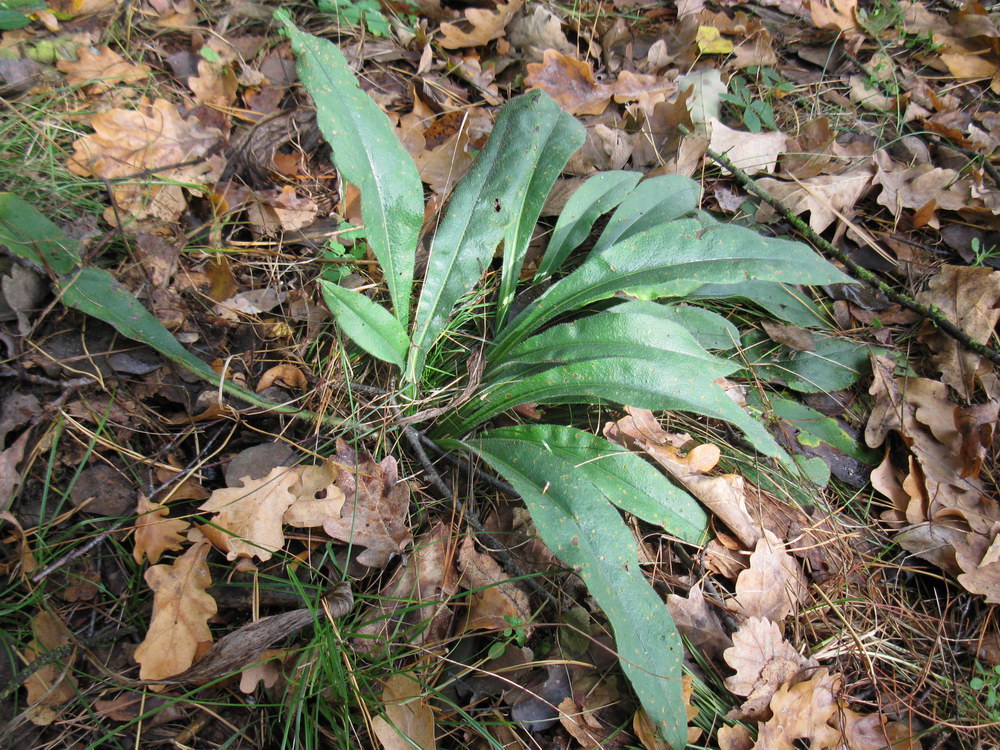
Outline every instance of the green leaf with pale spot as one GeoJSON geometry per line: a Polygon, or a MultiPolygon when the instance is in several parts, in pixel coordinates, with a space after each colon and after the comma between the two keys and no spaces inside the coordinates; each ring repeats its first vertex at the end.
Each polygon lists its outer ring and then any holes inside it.
{"type": "Polygon", "coordinates": [[[474,441],[442,441],[443,447],[471,449],[507,480],[522,497],[542,540],[566,565],[575,568],[612,626],[622,669],[629,678],[640,701],[666,741],[679,750],[687,741],[687,717],[681,687],[684,647],[665,604],[642,575],[635,536],[612,505],[619,491],[619,474],[637,470],[643,462],[638,457],[607,450],[611,462],[602,477],[603,460],[593,460],[595,450],[603,450],[595,438],[570,427],[530,425],[488,431],[474,441]]]}

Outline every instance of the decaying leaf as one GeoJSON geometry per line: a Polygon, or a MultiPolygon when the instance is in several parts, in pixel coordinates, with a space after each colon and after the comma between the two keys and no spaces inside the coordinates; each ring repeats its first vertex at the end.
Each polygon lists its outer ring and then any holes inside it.
{"type": "Polygon", "coordinates": [[[671,615],[679,631],[690,643],[693,649],[712,658],[721,658],[725,650],[733,645],[733,641],[722,625],[718,616],[709,606],[703,594],[701,584],[699,583],[691,587],[687,597],[683,597],[673,594],[668,595],[667,602],[671,615]]]}
{"type": "MultiPolygon", "coordinates": [[[[214,153],[223,135],[218,129],[205,127],[193,118],[183,119],[174,104],[162,99],[151,102],[144,98],[136,110],[114,109],[95,115],[91,124],[95,132],[74,142],[74,154],[68,162],[69,171],[79,175],[113,180],[113,194],[119,210],[136,219],[148,217],[169,222],[175,221],[187,206],[183,185],[206,185],[217,179],[222,169],[222,158],[214,153]]],[[[110,208],[105,211],[105,220],[117,225],[115,210],[110,208]]]]}
{"type": "Polygon", "coordinates": [[[143,558],[147,558],[151,564],[156,564],[164,552],[180,550],[185,540],[183,535],[190,525],[185,519],[168,518],[169,510],[166,506],[152,501],[144,496],[140,496],[136,509],[137,520],[135,524],[133,557],[137,564],[142,564],[143,558]]]}
{"type": "MultiPolygon", "coordinates": [[[[76,681],[72,671],[76,656],[75,651],[71,651],[66,656],[43,666],[27,678],[23,683],[27,691],[28,717],[35,725],[46,726],[54,722],[58,715],[53,708],[72,700],[77,694],[76,681]]],[[[69,645],[73,640],[64,623],[49,612],[42,610],[37,613],[32,621],[33,641],[22,655],[26,664],[30,665],[38,658],[53,650],[69,645]]]]}
{"type": "Polygon", "coordinates": [[[564,110],[575,115],[600,115],[612,99],[618,102],[643,101],[650,112],[655,105],[676,93],[678,89],[677,84],[669,78],[622,71],[612,83],[595,81],[591,66],[586,62],[552,49],[547,49],[542,63],[532,63],[527,66],[528,74],[525,80],[527,86],[543,90],[555,99],[564,110]]]}
{"type": "MultiPolygon", "coordinates": [[[[471,600],[463,630],[468,631],[480,629],[501,631],[515,622],[528,623],[532,613],[527,593],[515,583],[508,580],[499,564],[489,555],[476,551],[472,536],[466,536],[459,551],[458,566],[462,574],[460,582],[463,588],[476,591],[470,595],[471,600]]],[[[529,626],[524,628],[525,637],[530,637],[533,628],[529,626]]]]}
{"type": "Polygon", "coordinates": [[[772,717],[759,727],[758,739],[754,747],[760,750],[790,750],[797,746],[796,741],[809,743],[810,748],[840,748],[841,732],[830,725],[838,711],[837,699],[842,688],[842,678],[838,675],[830,675],[826,669],[819,669],[809,680],[782,686],[775,693],[770,702],[772,717]]]}
{"type": "Polygon", "coordinates": [[[750,175],[758,174],[762,172],[774,173],[779,156],[786,151],[787,136],[779,132],[751,133],[732,129],[717,120],[709,120],[710,130],[709,148],[724,155],[738,168],[750,175]]]}
{"type": "MultiPolygon", "coordinates": [[[[846,172],[833,175],[820,175],[793,182],[786,182],[771,178],[763,178],[757,181],[762,188],[779,200],[795,215],[810,212],[809,225],[815,231],[820,234],[837,221],[838,214],[853,217],[855,204],[865,195],[871,186],[874,170],[867,164],[846,172]]],[[[768,221],[776,214],[768,203],[761,202],[756,215],[757,221],[768,221]]]]}
{"type": "Polygon", "coordinates": [[[70,85],[77,85],[93,81],[87,88],[88,93],[97,94],[107,91],[121,83],[132,84],[144,79],[150,75],[149,67],[143,64],[138,65],[127,62],[121,55],[107,47],[101,48],[100,52],[96,53],[84,47],[79,47],[78,60],[74,61],[58,60],[55,67],[67,74],[66,82],[70,85]]]}
{"type": "Polygon", "coordinates": [[[806,600],[808,593],[806,580],[799,564],[785,549],[781,542],[769,531],[765,530],[750,558],[750,567],[739,575],[736,584],[736,597],[729,603],[732,610],[745,616],[763,618],[779,623],[787,616],[797,611],[799,604],[806,600]]]}
{"type": "Polygon", "coordinates": [[[397,673],[387,679],[382,696],[382,700],[385,707],[385,716],[377,716],[372,721],[372,728],[384,750],[412,750],[416,748],[423,750],[432,750],[436,747],[434,714],[426,698],[426,690],[411,673],[397,673]]]}
{"type": "Polygon", "coordinates": [[[206,541],[195,543],[171,565],[158,565],[148,568],[144,577],[154,594],[152,619],[146,637],[135,651],[134,658],[140,665],[140,679],[157,680],[177,675],[191,667],[200,644],[211,642],[212,635],[207,623],[217,610],[216,602],[206,591],[211,585],[211,578],[206,560],[211,547],[206,541]]]}
{"type": "MultiPolygon", "coordinates": [[[[935,307],[947,318],[974,339],[987,342],[992,336],[1000,315],[1000,272],[987,267],[974,267],[945,265],[930,281],[926,290],[917,295],[917,300],[922,304],[935,307]]],[[[971,402],[976,386],[981,386],[992,401],[1000,400],[1000,386],[993,365],[986,359],[962,347],[956,340],[925,321],[920,330],[919,339],[933,351],[931,362],[941,374],[942,380],[956,390],[966,402],[971,402]]]]}
{"type": "Polygon", "coordinates": [[[409,486],[399,478],[397,461],[389,455],[378,464],[369,456],[360,456],[343,441],[337,440],[337,459],[342,467],[336,482],[347,498],[339,518],[327,519],[323,525],[324,531],[335,539],[367,548],[356,558],[361,564],[378,568],[384,567],[392,556],[400,554],[412,539],[407,522],[409,507],[409,486]]]}

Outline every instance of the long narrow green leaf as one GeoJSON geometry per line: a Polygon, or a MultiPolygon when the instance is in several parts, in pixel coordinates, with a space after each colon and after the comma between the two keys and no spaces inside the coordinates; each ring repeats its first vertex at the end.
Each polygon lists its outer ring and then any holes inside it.
{"type": "Polygon", "coordinates": [[[40,213],[34,206],[11,193],[0,193],[0,244],[7,246],[10,251],[58,275],[68,273],[80,263],[81,244],[40,213]]]}
{"type": "Polygon", "coordinates": [[[598,255],[592,255],[575,271],[555,284],[500,332],[487,356],[493,361],[500,359],[515,345],[556,317],[621,293],[648,298],[683,297],[708,283],[736,283],[754,279],[800,284],[851,283],[850,279],[802,243],[762,237],[745,228],[713,222],[697,217],[660,224],[619,242],[598,255]]]}
{"type": "MultiPolygon", "coordinates": [[[[609,501],[609,492],[617,483],[617,476],[610,472],[598,482],[593,479],[602,467],[602,460],[586,463],[592,456],[591,448],[572,427],[524,426],[492,431],[464,444],[512,484],[526,504],[541,538],[565,564],[577,570],[612,626],[621,664],[642,704],[668,743],[678,750],[685,747],[687,736],[686,708],[681,692],[683,645],[665,605],[645,579],[640,568],[635,537],[609,501]]],[[[447,440],[445,445],[459,447],[462,443],[447,440]]],[[[634,462],[627,462],[626,470],[637,467],[634,462]]]]}
{"type": "Polygon", "coordinates": [[[625,199],[612,216],[591,252],[596,255],[607,249],[617,242],[644,231],[658,224],[663,224],[684,216],[697,208],[701,192],[700,184],[689,178],[678,175],[663,175],[641,182],[625,199]]]}
{"type": "Polygon", "coordinates": [[[384,308],[363,294],[320,279],[320,287],[327,304],[343,331],[363,349],[376,358],[397,365],[401,370],[404,366],[409,340],[400,322],[384,308]]]}
{"type": "Polygon", "coordinates": [[[710,355],[677,323],[654,315],[605,313],[551,328],[510,351],[509,357],[481,387],[481,396],[464,406],[446,428],[455,434],[462,434],[496,414],[520,404],[613,403],[650,409],[684,411],[726,421],[741,429],[753,445],[764,454],[788,460],[787,455],[758,421],[732,401],[714,380],[738,370],[738,364],[710,355]]]}
{"type": "Polygon", "coordinates": [[[599,216],[614,208],[626,198],[642,177],[641,173],[622,171],[609,171],[596,174],[590,178],[573,193],[560,214],[535,276],[536,283],[546,279],[559,268],[572,251],[585,241],[599,216]]]}
{"type": "Polygon", "coordinates": [[[799,289],[781,283],[766,281],[745,281],[732,284],[709,283],[699,288],[686,297],[690,301],[734,299],[744,300],[755,304],[776,318],[797,326],[827,328],[831,326],[830,316],[826,312],[799,289]]]}
{"type": "Polygon", "coordinates": [[[279,8],[274,17],[283,24],[298,57],[297,66],[300,79],[313,98],[317,109],[317,124],[332,149],[334,163],[344,178],[356,186],[361,192],[361,209],[367,239],[382,268],[393,304],[396,317],[405,329],[408,320],[417,240],[423,217],[423,190],[414,162],[399,142],[387,117],[359,86],[340,50],[333,43],[298,30],[285,10],[279,8]]]}
{"type": "Polygon", "coordinates": [[[120,284],[106,270],[78,267],[80,244],[45,217],[32,205],[8,193],[1,193],[0,198],[0,242],[16,255],[60,272],[53,285],[64,304],[109,324],[125,337],[146,344],[175,364],[248,403],[273,411],[309,416],[295,407],[274,404],[222,377],[207,364],[185,349],[177,340],[136,298],[133,293],[120,284]]]}
{"type": "Polygon", "coordinates": [[[456,303],[472,289],[491,263],[495,250],[508,234],[510,225],[519,222],[534,171],[542,157],[541,149],[548,137],[548,123],[561,118],[561,113],[554,111],[552,99],[537,89],[511,100],[502,109],[488,142],[454,191],[433,241],[414,323],[406,378],[413,384],[419,380],[428,351],[443,331],[456,303]]]}
{"type": "Polygon", "coordinates": [[[530,182],[522,197],[522,203],[517,220],[510,225],[504,240],[503,263],[497,307],[496,326],[501,327],[514,300],[515,293],[527,249],[544,203],[556,180],[570,157],[585,141],[585,133],[582,124],[564,111],[547,95],[539,100],[539,130],[541,135],[538,161],[532,170],[530,182]]]}

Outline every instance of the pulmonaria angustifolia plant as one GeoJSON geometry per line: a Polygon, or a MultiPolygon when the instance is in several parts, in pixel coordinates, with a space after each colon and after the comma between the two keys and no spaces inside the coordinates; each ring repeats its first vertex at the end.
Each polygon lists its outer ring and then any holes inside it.
{"type": "Polygon", "coordinates": [[[679,749],[686,744],[686,715],[681,690],[683,646],[664,603],[641,574],[636,541],[621,515],[622,510],[689,542],[700,541],[707,521],[697,502],[642,459],[595,435],[565,424],[528,424],[489,429],[484,423],[518,404],[613,404],[696,413],[733,424],[762,455],[789,461],[763,425],[730,399],[715,380],[737,372],[741,365],[708,352],[711,341],[731,340],[732,325],[714,312],[678,302],[693,299],[708,285],[726,287],[731,296],[789,295],[783,284],[831,284],[851,281],[805,246],[721,223],[699,208],[699,185],[678,175],[646,179],[635,173],[618,171],[594,175],[572,196],[557,221],[532,283],[548,282],[547,290],[521,310],[512,312],[531,236],[548,193],[572,154],[584,143],[584,127],[540,90],[511,99],[499,112],[490,139],[452,193],[431,242],[425,273],[414,301],[414,267],[423,213],[423,189],[414,164],[400,144],[387,117],[361,89],[336,45],[298,30],[284,11],[277,11],[296,52],[300,79],[315,100],[318,122],[343,178],[359,187],[368,243],[383,270],[390,306],[333,283],[321,282],[324,297],[342,331],[366,353],[398,368],[401,395],[415,402],[426,392],[428,369],[458,307],[469,301],[502,244],[498,288],[490,299],[491,341],[485,350],[484,370],[474,396],[432,425],[431,434],[443,449],[476,453],[522,495],[542,539],[566,565],[577,570],[613,628],[621,663],[643,705],[667,742],[679,749]],[[611,214],[606,226],[582,261],[574,256],[601,216],[611,214]]]}

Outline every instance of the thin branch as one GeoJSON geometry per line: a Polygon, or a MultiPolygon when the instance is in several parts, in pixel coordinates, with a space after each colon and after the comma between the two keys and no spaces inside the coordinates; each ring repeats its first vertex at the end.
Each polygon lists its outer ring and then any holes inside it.
{"type": "MultiPolygon", "coordinates": [[[[822,237],[798,216],[791,212],[784,204],[761,187],[741,169],[737,167],[725,156],[709,148],[705,153],[710,159],[732,173],[737,182],[766,202],[779,213],[807,239],[828,255],[834,257],[846,267],[856,279],[883,293],[889,299],[903,307],[919,314],[960,343],[965,348],[987,359],[996,365],[1000,365],[1000,350],[974,339],[942,314],[936,306],[926,306],[907,295],[900,293],[853,260],[844,252],[822,237]]],[[[691,130],[680,124],[679,129],[686,135],[691,135],[691,130]]]]}

